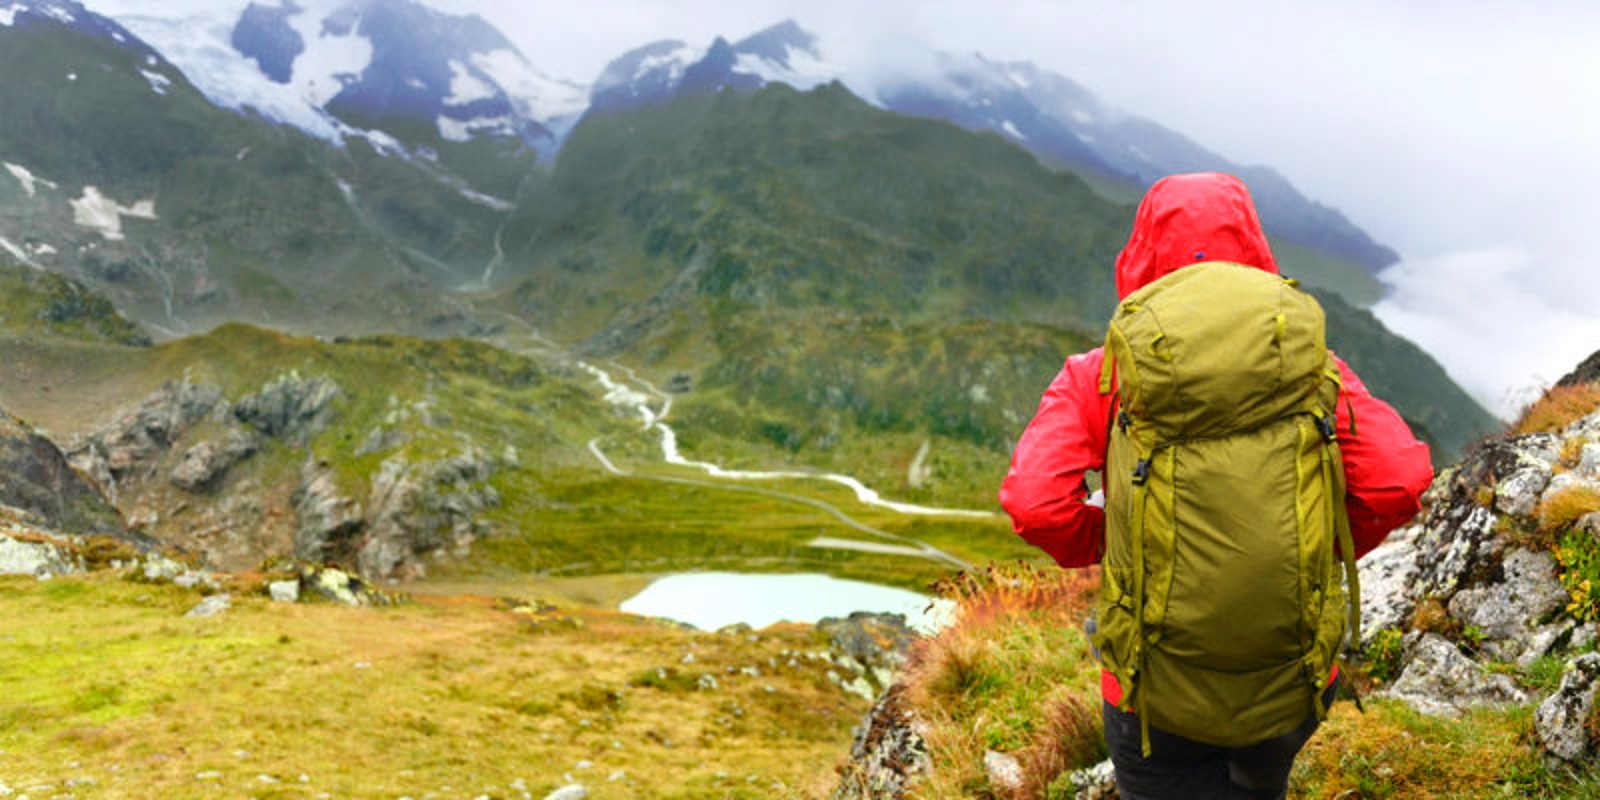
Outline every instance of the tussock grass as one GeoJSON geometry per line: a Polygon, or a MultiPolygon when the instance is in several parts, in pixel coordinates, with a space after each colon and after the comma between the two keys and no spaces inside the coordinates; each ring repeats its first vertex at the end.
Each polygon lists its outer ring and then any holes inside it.
{"type": "Polygon", "coordinates": [[[1535,402],[1524,408],[1516,422],[1512,426],[1512,431],[1517,434],[1524,434],[1562,431],[1573,423],[1600,408],[1600,384],[1590,383],[1551,387],[1535,402]]]}
{"type": "Polygon", "coordinates": [[[1043,797],[1049,784],[1066,771],[1094,763],[1104,757],[1098,699],[1098,668],[1090,655],[1081,626],[1098,584],[1098,571],[1065,571],[1018,562],[960,574],[934,586],[937,593],[959,603],[956,622],[935,637],[920,640],[913,650],[905,679],[909,698],[928,723],[926,738],[934,770],[916,791],[928,798],[991,796],[983,766],[984,752],[993,749],[1015,755],[1024,770],[1024,797],[1043,797]]]}

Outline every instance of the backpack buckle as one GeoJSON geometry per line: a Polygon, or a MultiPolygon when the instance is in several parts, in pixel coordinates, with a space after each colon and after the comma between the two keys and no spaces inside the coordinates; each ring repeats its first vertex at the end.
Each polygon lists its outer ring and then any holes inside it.
{"type": "Polygon", "coordinates": [[[1116,418],[1118,426],[1122,433],[1126,434],[1132,422],[1131,418],[1125,410],[1119,410],[1116,418]]]}
{"type": "Polygon", "coordinates": [[[1132,481],[1133,485],[1138,486],[1143,486],[1148,482],[1151,459],[1140,459],[1136,464],[1133,470],[1132,481]]]}
{"type": "Polygon", "coordinates": [[[1314,417],[1316,426],[1326,442],[1332,443],[1336,441],[1336,423],[1330,418],[1320,414],[1314,417]]]}

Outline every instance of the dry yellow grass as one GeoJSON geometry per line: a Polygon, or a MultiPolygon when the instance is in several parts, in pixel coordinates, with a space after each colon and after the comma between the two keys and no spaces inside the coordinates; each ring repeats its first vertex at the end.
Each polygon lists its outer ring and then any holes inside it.
{"type": "Polygon", "coordinates": [[[573,779],[587,784],[593,798],[801,797],[821,794],[867,703],[831,685],[826,661],[791,656],[820,648],[809,626],[776,627],[750,636],[694,632],[607,611],[518,613],[489,598],[423,598],[411,605],[382,609],[269,603],[265,598],[234,596],[235,608],[213,618],[184,618],[200,595],[176,587],[138,584],[104,574],[44,582],[0,577],[0,780],[16,791],[46,797],[32,786],[68,787],[76,797],[521,797],[524,791],[537,798],[573,779]],[[702,674],[716,679],[716,689],[693,689],[702,674]],[[648,676],[669,673],[675,680],[655,683],[648,676]]]}
{"type": "Polygon", "coordinates": [[[1542,397],[1524,409],[1511,429],[1518,434],[1562,431],[1574,422],[1600,408],[1600,384],[1575,384],[1567,386],[1557,386],[1547,390],[1542,397]]]}

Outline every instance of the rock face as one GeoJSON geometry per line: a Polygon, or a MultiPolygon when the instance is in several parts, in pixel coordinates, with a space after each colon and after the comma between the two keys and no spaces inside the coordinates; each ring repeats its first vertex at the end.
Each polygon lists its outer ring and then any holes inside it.
{"type": "Polygon", "coordinates": [[[105,500],[97,489],[74,470],[60,450],[51,442],[5,411],[0,410],[0,504],[18,510],[38,525],[65,533],[114,535],[126,538],[128,533],[117,511],[105,500]]]}
{"type": "Polygon", "coordinates": [[[118,502],[121,485],[149,476],[156,470],[160,458],[188,428],[222,408],[222,393],[217,387],[191,383],[186,380],[167,384],[71,450],[72,464],[103,486],[114,502],[118,502]]]}
{"type": "Polygon", "coordinates": [[[1595,696],[1600,686],[1600,654],[1590,652],[1567,663],[1559,689],[1540,705],[1535,716],[1536,732],[1541,743],[1549,753],[1558,759],[1571,763],[1591,762],[1596,758],[1596,744],[1589,724],[1594,713],[1595,696]]]}
{"type": "Polygon", "coordinates": [[[202,493],[215,489],[229,468],[252,455],[260,448],[259,436],[245,431],[235,430],[230,432],[220,440],[205,440],[188,449],[172,472],[171,480],[174,485],[191,492],[202,493]]]}
{"type": "Polygon", "coordinates": [[[419,556],[452,552],[462,556],[473,541],[488,531],[477,515],[501,502],[498,493],[487,483],[497,467],[496,461],[475,449],[454,457],[428,464],[414,464],[397,457],[384,461],[371,484],[367,532],[355,560],[362,574],[377,577],[419,577],[423,570],[419,556]]]}
{"type": "MultiPolygon", "coordinates": [[[[1556,577],[1556,562],[1550,554],[1517,549],[1508,554],[1502,563],[1503,579],[1486,585],[1458,591],[1451,599],[1448,606],[1451,616],[1480,631],[1487,644],[1485,650],[1492,656],[1505,660],[1531,659],[1545,654],[1556,637],[1551,633],[1539,636],[1544,627],[1539,623],[1561,609],[1568,600],[1567,593],[1556,577]]],[[[1563,626],[1556,624],[1553,631],[1561,631],[1563,626]]]]}

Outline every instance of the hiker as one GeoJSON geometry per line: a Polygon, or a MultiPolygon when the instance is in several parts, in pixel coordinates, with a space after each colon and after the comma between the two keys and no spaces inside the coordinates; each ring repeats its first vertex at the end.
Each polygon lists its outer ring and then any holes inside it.
{"type": "Polygon", "coordinates": [[[1069,569],[1102,563],[1102,596],[1088,627],[1100,663],[1106,738],[1123,798],[1284,798],[1292,761],[1323,718],[1336,688],[1340,653],[1359,629],[1354,562],[1415,515],[1432,475],[1429,453],[1392,408],[1371,395],[1348,365],[1324,348],[1322,309],[1279,274],[1246,187],[1232,175],[1205,173],[1165,177],[1150,188],[1138,209],[1131,235],[1115,264],[1119,305],[1103,347],[1067,358],[1017,445],[999,496],[1019,535],[1069,569]],[[1085,478],[1090,470],[1102,474],[1104,491],[1090,495],[1085,478]]]}

